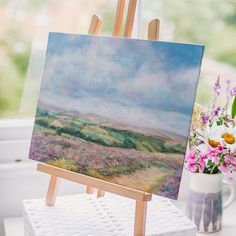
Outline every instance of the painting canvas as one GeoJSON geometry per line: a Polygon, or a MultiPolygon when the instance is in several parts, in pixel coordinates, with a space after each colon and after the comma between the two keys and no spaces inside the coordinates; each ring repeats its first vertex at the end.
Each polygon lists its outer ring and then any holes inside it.
{"type": "Polygon", "coordinates": [[[84,35],[78,35],[59,33],[49,33],[47,51],[35,121],[29,157],[31,159],[76,172],[136,189],[171,198],[176,199],[178,194],[191,119],[203,51],[203,46],[198,45],[131,39],[126,39],[84,35]]]}

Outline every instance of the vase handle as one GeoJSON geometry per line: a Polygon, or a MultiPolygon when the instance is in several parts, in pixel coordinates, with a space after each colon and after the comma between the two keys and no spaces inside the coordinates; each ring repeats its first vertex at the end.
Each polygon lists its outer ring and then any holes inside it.
{"type": "Polygon", "coordinates": [[[235,189],[233,185],[233,184],[230,183],[225,180],[223,180],[223,185],[228,187],[230,191],[230,193],[228,199],[226,199],[223,203],[223,207],[224,209],[228,207],[233,201],[235,197],[235,189]]]}

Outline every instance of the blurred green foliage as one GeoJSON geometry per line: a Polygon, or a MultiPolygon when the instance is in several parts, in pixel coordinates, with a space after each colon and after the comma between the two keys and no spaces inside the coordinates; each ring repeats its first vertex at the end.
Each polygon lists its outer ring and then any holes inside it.
{"type": "Polygon", "coordinates": [[[29,40],[23,31],[18,26],[13,24],[9,24],[9,26],[3,31],[4,37],[0,37],[0,59],[3,63],[0,67],[0,117],[11,116],[15,115],[19,108],[23,90],[25,78],[26,76],[30,53],[30,44],[29,40]]]}
{"type": "Polygon", "coordinates": [[[201,43],[206,45],[205,54],[220,61],[236,66],[236,45],[235,41],[236,37],[236,0],[231,0],[226,1],[218,0],[165,0],[163,3],[163,15],[165,20],[171,23],[174,27],[174,38],[178,41],[201,43]]]}
{"type": "MultiPolygon", "coordinates": [[[[201,43],[207,46],[204,54],[222,62],[236,66],[236,45],[235,41],[236,37],[236,0],[168,0],[143,0],[143,13],[147,12],[148,18],[161,17],[164,27],[170,27],[173,35],[174,40],[186,42],[201,43]]],[[[31,42],[31,36],[27,25],[23,25],[16,21],[9,19],[5,28],[1,30],[0,37],[0,61],[5,62],[0,67],[0,118],[5,117],[17,117],[18,113],[29,61],[31,42]]],[[[110,34],[112,30],[115,11],[115,2],[108,2],[107,9],[98,9],[97,13],[100,12],[104,22],[102,30],[102,34],[110,34]]],[[[23,7],[25,12],[33,17],[36,12],[49,7],[54,2],[53,0],[47,1],[34,0],[25,2],[23,7]]],[[[14,0],[0,0],[0,10],[8,7],[8,11],[18,1],[14,0]]]]}

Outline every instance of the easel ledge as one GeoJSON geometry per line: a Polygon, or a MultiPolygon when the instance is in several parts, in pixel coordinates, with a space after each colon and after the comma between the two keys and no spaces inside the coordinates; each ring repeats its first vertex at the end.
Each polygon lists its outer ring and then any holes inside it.
{"type": "Polygon", "coordinates": [[[152,194],[133,189],[102,180],[87,176],[81,174],[66,170],[53,166],[45,164],[38,164],[37,166],[37,170],[46,173],[55,177],[57,177],[68,180],[88,186],[92,186],[97,189],[116,194],[136,200],[143,201],[150,201],[152,197],[152,194]]]}

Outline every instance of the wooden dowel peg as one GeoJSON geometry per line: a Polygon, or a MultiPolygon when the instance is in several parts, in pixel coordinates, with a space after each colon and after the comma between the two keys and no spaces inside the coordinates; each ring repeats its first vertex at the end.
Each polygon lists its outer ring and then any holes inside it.
{"type": "Polygon", "coordinates": [[[101,30],[102,22],[101,18],[99,16],[95,15],[93,15],[91,21],[89,29],[88,34],[96,35],[99,34],[100,30],[101,30]]]}
{"type": "Polygon", "coordinates": [[[58,177],[52,175],[50,179],[49,186],[48,185],[48,190],[46,198],[46,204],[49,206],[54,206],[57,194],[58,187],[59,183],[59,181],[58,177]]]}
{"type": "Polygon", "coordinates": [[[86,191],[87,194],[93,194],[94,190],[93,187],[87,186],[86,191]]]}
{"type": "Polygon", "coordinates": [[[151,21],[148,26],[148,40],[159,40],[160,30],[160,21],[159,19],[155,19],[151,21]]]}
{"type": "Polygon", "coordinates": [[[143,236],[145,235],[146,223],[146,217],[147,207],[147,203],[146,201],[142,201],[136,200],[135,215],[134,231],[134,235],[137,236],[143,236]]]}
{"type": "Polygon", "coordinates": [[[120,33],[123,17],[125,4],[125,0],[118,0],[116,14],[114,25],[113,32],[112,36],[117,37],[121,34],[120,33]]]}
{"type": "Polygon", "coordinates": [[[127,38],[131,38],[132,34],[134,21],[135,15],[136,10],[137,0],[130,0],[129,3],[127,15],[125,27],[124,37],[127,38]]]}
{"type": "Polygon", "coordinates": [[[98,189],[97,192],[97,198],[104,197],[105,193],[106,192],[100,189],[98,189]]]}

